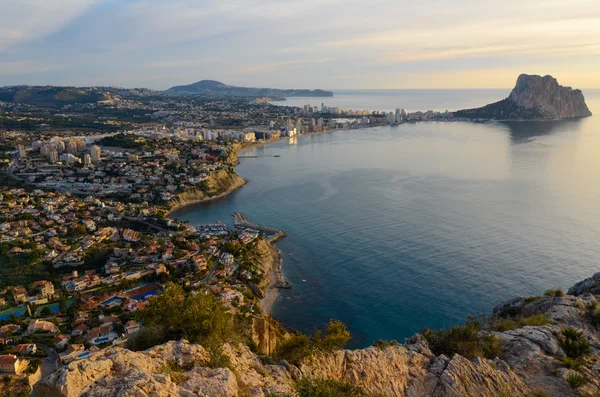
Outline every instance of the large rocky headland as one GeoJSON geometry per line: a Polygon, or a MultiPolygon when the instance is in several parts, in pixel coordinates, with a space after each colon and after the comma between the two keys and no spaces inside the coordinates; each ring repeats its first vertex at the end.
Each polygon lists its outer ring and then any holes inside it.
{"type": "Polygon", "coordinates": [[[549,75],[544,76],[521,74],[518,78],[516,84],[509,97],[498,102],[490,104],[480,108],[461,110],[455,113],[455,117],[492,119],[499,120],[556,120],[591,116],[592,114],[586,104],[584,96],[581,90],[561,86],[555,78],[549,75]]]}
{"type": "MultiPolygon", "coordinates": [[[[223,366],[215,365],[208,348],[182,340],[168,342],[143,351],[134,352],[121,347],[112,347],[93,354],[89,358],[71,363],[37,384],[32,396],[123,396],[228,396],[314,396],[318,395],[381,396],[435,396],[443,397],[484,396],[521,396],[525,397],[562,396],[600,396],[600,308],[600,272],[575,285],[565,294],[558,290],[549,290],[542,296],[522,297],[498,304],[490,317],[471,318],[465,326],[439,331],[427,330],[408,339],[402,344],[380,342],[371,347],[359,350],[327,349],[317,350],[293,363],[273,355],[261,354],[241,343],[224,342],[220,352],[228,358],[223,366]],[[341,394],[309,394],[323,388],[347,390],[341,394]]],[[[279,334],[283,341],[292,336],[279,334]]]]}

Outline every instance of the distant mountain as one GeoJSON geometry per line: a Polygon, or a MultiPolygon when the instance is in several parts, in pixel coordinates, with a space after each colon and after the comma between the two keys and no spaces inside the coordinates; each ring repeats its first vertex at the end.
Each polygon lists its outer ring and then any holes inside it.
{"type": "Polygon", "coordinates": [[[549,75],[543,76],[522,74],[518,77],[516,85],[509,97],[498,102],[490,104],[480,108],[461,110],[454,113],[454,117],[479,118],[505,120],[553,120],[591,116],[592,114],[586,104],[581,90],[561,86],[555,78],[549,75]]]}
{"type": "Polygon", "coordinates": [[[254,97],[267,97],[271,96],[280,97],[332,97],[334,92],[317,89],[316,90],[300,89],[279,89],[263,88],[241,87],[227,85],[218,81],[210,80],[203,80],[192,84],[179,86],[175,86],[165,91],[167,93],[185,95],[222,95],[231,96],[254,97]]]}
{"type": "Polygon", "coordinates": [[[160,91],[155,91],[147,89],[129,89],[114,87],[72,87],[50,86],[9,86],[5,87],[0,87],[0,101],[26,104],[36,106],[53,107],[77,103],[89,103],[116,99],[121,98],[138,98],[144,96],[161,95],[160,91]]]}

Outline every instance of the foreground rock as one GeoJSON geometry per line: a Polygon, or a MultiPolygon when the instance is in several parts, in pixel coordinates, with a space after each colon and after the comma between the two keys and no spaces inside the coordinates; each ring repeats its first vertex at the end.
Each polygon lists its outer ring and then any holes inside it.
{"type": "Polygon", "coordinates": [[[223,345],[223,352],[231,359],[228,368],[209,368],[210,354],[201,346],[182,341],[166,343],[143,352],[132,352],[119,347],[113,347],[91,355],[88,359],[74,362],[37,384],[32,396],[100,396],[104,397],[165,396],[255,397],[274,396],[296,396],[295,383],[303,379],[330,379],[351,383],[376,396],[429,396],[434,397],[491,396],[600,396],[600,360],[599,305],[595,293],[600,290],[600,273],[571,288],[570,295],[518,298],[501,304],[494,309],[494,319],[514,319],[516,326],[500,333],[495,327],[482,332],[495,335],[502,343],[503,358],[487,359],[476,357],[470,360],[458,354],[451,357],[433,355],[428,343],[418,334],[402,345],[356,350],[344,350],[316,354],[304,360],[300,366],[294,366],[284,361],[276,363],[255,354],[245,345],[223,345]],[[591,350],[577,359],[578,366],[569,368],[558,359],[566,360],[561,339],[566,326],[581,331],[591,350]],[[518,319],[528,318],[544,314],[545,324],[518,326],[518,319]],[[586,381],[576,386],[568,380],[576,373],[586,381]]]}
{"type": "Polygon", "coordinates": [[[543,76],[522,74],[518,78],[515,86],[508,98],[481,108],[462,110],[455,113],[455,117],[478,118],[505,120],[556,120],[591,116],[592,114],[586,104],[581,90],[561,86],[555,78],[549,75],[543,76]]]}

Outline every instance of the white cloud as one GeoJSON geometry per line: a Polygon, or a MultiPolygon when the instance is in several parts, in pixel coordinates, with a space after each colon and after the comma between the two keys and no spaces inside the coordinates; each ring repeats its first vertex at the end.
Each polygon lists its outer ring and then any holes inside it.
{"type": "Polygon", "coordinates": [[[59,29],[67,23],[81,14],[98,0],[3,0],[0,9],[0,50],[4,49],[22,42],[41,38],[59,29]]]}

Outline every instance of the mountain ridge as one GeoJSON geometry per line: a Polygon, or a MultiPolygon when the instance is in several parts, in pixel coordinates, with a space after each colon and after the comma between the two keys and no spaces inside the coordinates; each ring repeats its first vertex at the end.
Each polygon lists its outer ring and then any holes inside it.
{"type": "Polygon", "coordinates": [[[251,87],[244,87],[228,85],[216,80],[201,80],[192,84],[184,85],[174,86],[164,91],[165,93],[185,95],[210,94],[217,94],[235,96],[246,96],[250,97],[255,96],[259,97],[263,96],[292,97],[299,96],[332,97],[334,92],[318,89],[313,90],[305,89],[279,89],[251,87]]]}

